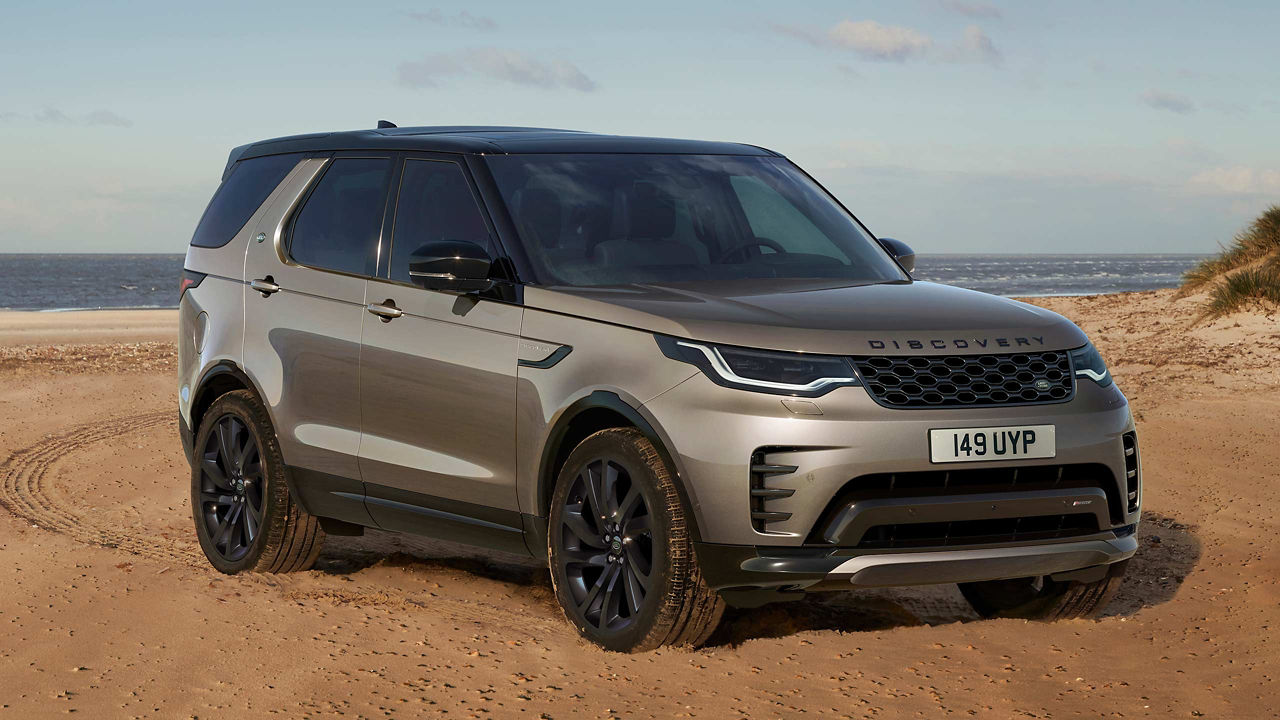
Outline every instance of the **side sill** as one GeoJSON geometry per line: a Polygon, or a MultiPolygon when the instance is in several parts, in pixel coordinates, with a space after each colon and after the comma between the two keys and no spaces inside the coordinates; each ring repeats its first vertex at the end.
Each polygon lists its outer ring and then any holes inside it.
{"type": "Polygon", "coordinates": [[[304,468],[289,466],[285,469],[290,492],[297,503],[310,514],[322,518],[328,518],[356,525],[373,527],[377,526],[365,506],[363,483],[358,480],[304,468]]]}
{"type": "Polygon", "coordinates": [[[426,536],[523,556],[530,555],[525,539],[524,525],[520,513],[366,482],[364,504],[377,527],[387,530],[426,536]]]}

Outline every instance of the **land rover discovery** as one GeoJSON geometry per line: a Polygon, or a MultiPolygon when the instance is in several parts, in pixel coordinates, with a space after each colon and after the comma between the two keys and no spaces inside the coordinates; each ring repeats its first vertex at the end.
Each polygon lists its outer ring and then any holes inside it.
{"type": "Polygon", "coordinates": [[[212,566],[225,573],[306,571],[327,535],[357,535],[367,528],[423,534],[545,560],[563,613],[584,637],[617,652],[705,643],[727,604],[751,607],[816,591],[955,582],[980,617],[1066,618],[1096,615],[1112,596],[1136,547],[1142,473],[1133,420],[1102,359],[1081,330],[1057,314],[1012,300],[912,279],[914,255],[904,243],[876,237],[812,178],[780,154],[756,146],[513,127],[398,127],[382,121],[377,129],[285,137],[235,148],[189,246],[181,282],[179,399],[181,436],[191,465],[192,512],[200,543],[212,566]]]}

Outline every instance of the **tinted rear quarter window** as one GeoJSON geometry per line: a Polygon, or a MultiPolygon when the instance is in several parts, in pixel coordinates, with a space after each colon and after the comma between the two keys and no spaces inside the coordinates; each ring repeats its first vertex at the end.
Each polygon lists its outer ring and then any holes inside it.
{"type": "Polygon", "coordinates": [[[384,215],[391,162],[389,158],[339,158],[334,160],[314,188],[293,223],[289,245],[290,256],[297,262],[306,266],[362,275],[372,275],[376,266],[378,245],[384,215]]]}
{"type": "Polygon", "coordinates": [[[190,244],[198,247],[215,248],[224,246],[239,232],[280,182],[297,163],[300,157],[294,154],[253,158],[239,161],[216,191],[198,225],[190,244]]]}

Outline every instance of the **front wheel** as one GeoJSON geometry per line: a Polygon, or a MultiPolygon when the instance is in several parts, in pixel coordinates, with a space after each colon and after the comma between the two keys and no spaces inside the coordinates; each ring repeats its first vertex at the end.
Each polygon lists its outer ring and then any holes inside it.
{"type": "Polygon", "coordinates": [[[244,571],[286,572],[310,569],[319,552],[324,536],[317,520],[292,501],[287,485],[284,462],[267,411],[250,391],[229,392],[215,400],[205,413],[195,438],[191,485],[192,510],[198,539],[207,558],[218,571],[231,574],[244,571]]]}
{"type": "Polygon", "coordinates": [[[548,540],[551,576],[556,596],[567,618],[584,637],[607,649],[622,652],[645,652],[664,644],[699,646],[712,634],[724,611],[724,601],[706,585],[694,556],[687,519],[674,479],[653,445],[637,429],[617,428],[594,433],[575,448],[560,472],[552,501],[548,540]]]}
{"type": "Polygon", "coordinates": [[[1014,618],[1042,620],[1046,621],[1096,617],[1112,599],[1122,582],[1128,559],[1108,566],[1104,577],[1093,582],[1056,581],[1049,577],[1033,577],[958,584],[960,591],[976,612],[984,618],[1014,618]]]}

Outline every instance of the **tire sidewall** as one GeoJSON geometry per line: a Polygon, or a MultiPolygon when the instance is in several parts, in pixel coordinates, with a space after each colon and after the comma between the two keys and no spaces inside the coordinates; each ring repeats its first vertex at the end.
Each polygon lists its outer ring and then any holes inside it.
{"type": "Polygon", "coordinates": [[[590,436],[574,449],[564,464],[558,477],[549,512],[548,551],[551,578],[556,597],[564,614],[583,637],[609,650],[623,653],[648,644],[653,634],[660,633],[665,637],[671,620],[664,617],[664,611],[677,593],[672,558],[673,519],[667,509],[666,495],[654,470],[637,442],[646,442],[642,436],[625,431],[605,430],[590,436]],[[640,613],[627,628],[617,631],[603,632],[578,616],[575,602],[559,559],[563,544],[560,523],[563,508],[573,482],[587,465],[601,459],[617,463],[630,475],[632,483],[638,485],[649,512],[653,551],[650,584],[640,613]]]}
{"type": "Polygon", "coordinates": [[[277,461],[279,454],[275,444],[275,435],[256,418],[261,411],[247,393],[233,392],[218,398],[204,414],[194,444],[191,481],[191,509],[198,540],[209,562],[220,572],[232,574],[254,569],[268,544],[272,531],[270,519],[275,516],[277,488],[284,482],[283,469],[277,461]],[[234,416],[244,424],[258,445],[266,486],[263,490],[263,512],[259,532],[247,554],[238,560],[229,561],[221,557],[208,533],[200,503],[201,481],[201,465],[208,440],[219,420],[229,415],[234,416]]]}

